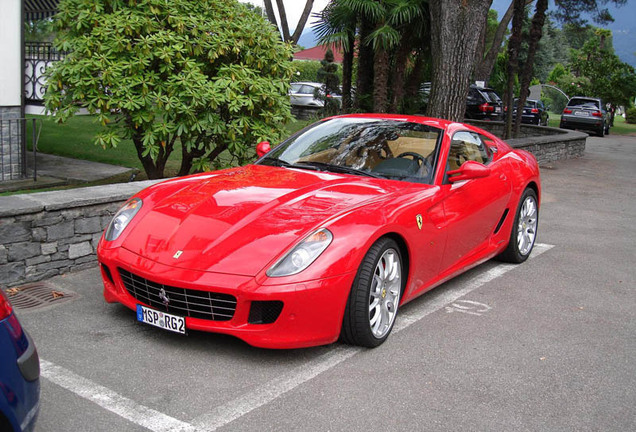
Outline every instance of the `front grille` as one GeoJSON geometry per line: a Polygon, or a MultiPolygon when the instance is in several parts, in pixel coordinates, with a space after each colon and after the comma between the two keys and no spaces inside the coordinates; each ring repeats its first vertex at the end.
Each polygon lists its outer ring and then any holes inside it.
{"type": "Polygon", "coordinates": [[[174,287],[153,282],[129,272],[119,267],[118,271],[126,289],[134,298],[155,309],[177,315],[216,321],[227,321],[233,318],[236,307],[237,300],[233,295],[174,287]],[[169,298],[169,306],[164,306],[164,302],[160,296],[160,292],[163,298],[169,298]]]}

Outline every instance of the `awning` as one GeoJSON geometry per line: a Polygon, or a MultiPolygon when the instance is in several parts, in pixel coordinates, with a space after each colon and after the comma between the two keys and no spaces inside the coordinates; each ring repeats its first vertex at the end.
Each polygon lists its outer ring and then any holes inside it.
{"type": "Polygon", "coordinates": [[[34,21],[41,20],[52,17],[57,11],[57,7],[60,0],[24,0],[24,5],[25,21],[34,21]]]}

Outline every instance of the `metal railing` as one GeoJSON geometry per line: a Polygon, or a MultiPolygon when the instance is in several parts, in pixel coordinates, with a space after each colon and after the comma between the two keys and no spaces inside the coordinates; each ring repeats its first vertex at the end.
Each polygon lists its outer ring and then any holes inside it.
{"type": "Polygon", "coordinates": [[[29,177],[27,160],[28,150],[28,138],[31,138],[30,145],[32,152],[32,165],[29,167],[32,172],[33,180],[37,181],[37,145],[42,122],[38,119],[14,118],[16,119],[0,119],[0,181],[4,181],[25,179],[29,177]]]}
{"type": "Polygon", "coordinates": [[[25,78],[25,96],[28,103],[41,105],[46,88],[46,79],[44,75],[46,70],[52,63],[62,60],[68,53],[57,51],[51,43],[45,42],[27,42],[25,45],[25,65],[24,70],[25,78]]]}

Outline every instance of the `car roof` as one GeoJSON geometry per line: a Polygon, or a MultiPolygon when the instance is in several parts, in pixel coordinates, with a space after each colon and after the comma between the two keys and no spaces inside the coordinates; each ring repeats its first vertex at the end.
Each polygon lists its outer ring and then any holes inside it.
{"type": "Polygon", "coordinates": [[[580,100],[584,100],[596,102],[602,101],[600,100],[602,99],[593,97],[577,96],[573,96],[568,102],[568,103],[571,101],[576,99],[580,100]]]}
{"type": "Polygon", "coordinates": [[[317,86],[319,87],[323,85],[322,83],[312,82],[307,82],[303,81],[301,82],[293,82],[290,84],[307,85],[313,86],[317,86]]]}

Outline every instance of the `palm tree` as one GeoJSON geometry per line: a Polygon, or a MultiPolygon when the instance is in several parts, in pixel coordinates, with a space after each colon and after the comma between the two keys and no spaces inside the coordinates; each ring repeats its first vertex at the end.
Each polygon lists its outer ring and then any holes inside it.
{"type": "Polygon", "coordinates": [[[315,27],[319,34],[321,43],[335,43],[341,46],[345,54],[345,60],[343,64],[343,92],[347,95],[346,85],[350,68],[347,62],[353,62],[355,37],[358,41],[358,71],[355,108],[360,109],[367,108],[368,99],[372,99],[372,109],[377,112],[397,111],[401,108],[407,71],[408,59],[420,53],[419,49],[427,35],[428,23],[428,0],[333,0],[323,13],[316,16],[321,20],[315,27]]]}

